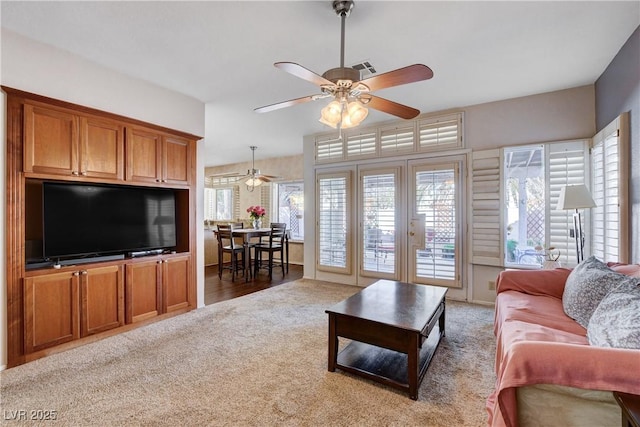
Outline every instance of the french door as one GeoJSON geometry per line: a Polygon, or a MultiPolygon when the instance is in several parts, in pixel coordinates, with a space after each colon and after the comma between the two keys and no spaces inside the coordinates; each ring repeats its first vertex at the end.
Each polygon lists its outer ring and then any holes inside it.
{"type": "Polygon", "coordinates": [[[461,226],[461,189],[459,173],[459,162],[439,163],[424,161],[405,162],[373,167],[360,167],[359,172],[358,205],[358,257],[360,281],[366,282],[378,278],[383,278],[452,287],[460,287],[461,250],[460,246],[461,226]]]}

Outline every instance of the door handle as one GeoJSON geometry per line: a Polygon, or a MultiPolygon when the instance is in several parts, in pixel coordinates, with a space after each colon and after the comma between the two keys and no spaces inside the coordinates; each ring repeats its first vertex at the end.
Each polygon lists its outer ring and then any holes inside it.
{"type": "Polygon", "coordinates": [[[412,230],[411,232],[410,230],[409,235],[413,237],[415,234],[412,230]]]}

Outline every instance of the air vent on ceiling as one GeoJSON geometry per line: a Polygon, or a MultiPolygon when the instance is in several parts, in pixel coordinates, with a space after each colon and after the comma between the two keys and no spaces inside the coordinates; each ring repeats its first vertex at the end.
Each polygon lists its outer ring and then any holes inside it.
{"type": "Polygon", "coordinates": [[[362,80],[370,75],[377,73],[376,72],[375,68],[371,65],[369,61],[365,61],[358,63],[351,66],[353,69],[359,70],[360,74],[362,80]]]}

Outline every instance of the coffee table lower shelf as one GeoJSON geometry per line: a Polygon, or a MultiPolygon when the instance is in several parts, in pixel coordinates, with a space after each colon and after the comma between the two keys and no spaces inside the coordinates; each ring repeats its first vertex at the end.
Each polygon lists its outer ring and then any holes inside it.
{"type": "MultiPolygon", "coordinates": [[[[404,391],[409,393],[408,358],[408,354],[357,341],[352,341],[338,354],[336,368],[404,391]]],[[[418,386],[422,381],[443,334],[437,325],[423,343],[419,353],[418,370],[418,386]]]]}

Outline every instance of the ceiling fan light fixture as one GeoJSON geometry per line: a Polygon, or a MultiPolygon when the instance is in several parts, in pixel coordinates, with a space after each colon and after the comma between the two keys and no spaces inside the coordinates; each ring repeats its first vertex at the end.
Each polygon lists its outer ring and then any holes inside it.
{"type": "Polygon", "coordinates": [[[260,178],[252,177],[251,177],[244,182],[247,186],[248,187],[252,187],[250,188],[256,187],[262,184],[263,182],[260,178]]]}
{"type": "Polygon", "coordinates": [[[343,114],[341,128],[349,128],[357,126],[367,117],[368,113],[368,109],[363,106],[357,101],[353,101],[348,104],[346,109],[343,114]]]}
{"type": "Polygon", "coordinates": [[[321,110],[321,116],[319,120],[322,123],[331,127],[335,129],[342,120],[342,105],[338,100],[332,101],[326,106],[321,110]]]}

